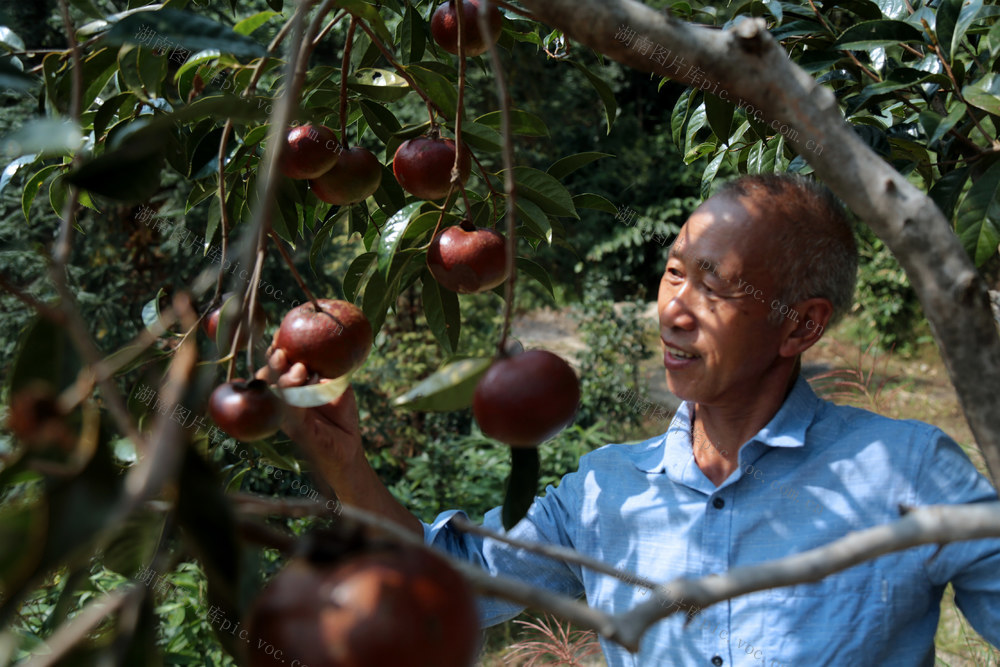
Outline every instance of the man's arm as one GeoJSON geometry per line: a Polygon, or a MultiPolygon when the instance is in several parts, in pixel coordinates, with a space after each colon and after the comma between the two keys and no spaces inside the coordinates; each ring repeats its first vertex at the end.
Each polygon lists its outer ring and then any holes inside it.
{"type": "MultiPolygon", "coordinates": [[[[387,518],[423,537],[424,531],[421,522],[390,494],[368,462],[361,441],[358,412],[353,389],[349,388],[339,399],[317,408],[295,408],[287,405],[282,428],[303,450],[321,480],[331,487],[341,501],[387,518]]],[[[259,370],[258,377],[277,383],[281,387],[301,386],[309,380],[307,368],[300,362],[290,366],[283,350],[275,349],[269,356],[268,368],[259,370]]]]}

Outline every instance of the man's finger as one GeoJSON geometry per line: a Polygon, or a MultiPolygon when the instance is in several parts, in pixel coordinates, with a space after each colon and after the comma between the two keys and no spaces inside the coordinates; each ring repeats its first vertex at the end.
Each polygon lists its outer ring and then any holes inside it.
{"type": "Polygon", "coordinates": [[[288,387],[300,386],[306,383],[309,376],[308,371],[303,363],[298,362],[293,365],[278,378],[278,386],[283,388],[288,387]]]}

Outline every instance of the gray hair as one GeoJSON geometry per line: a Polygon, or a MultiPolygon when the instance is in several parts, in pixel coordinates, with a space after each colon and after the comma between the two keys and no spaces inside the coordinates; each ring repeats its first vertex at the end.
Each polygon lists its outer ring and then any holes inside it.
{"type": "MultiPolygon", "coordinates": [[[[813,180],[794,174],[759,174],[746,176],[724,184],[714,196],[738,200],[746,197],[760,207],[761,215],[784,223],[771,242],[774,266],[782,275],[777,299],[790,307],[806,299],[821,297],[831,300],[833,307],[830,325],[851,309],[857,277],[858,253],[851,224],[843,205],[827,187],[813,180]]],[[[775,325],[782,320],[782,314],[775,309],[769,318],[775,325]]]]}

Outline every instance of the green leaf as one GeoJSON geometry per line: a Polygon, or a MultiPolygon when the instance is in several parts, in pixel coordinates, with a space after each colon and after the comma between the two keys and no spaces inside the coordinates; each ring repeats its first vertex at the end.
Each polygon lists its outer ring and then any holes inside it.
{"type": "Polygon", "coordinates": [[[678,149],[683,150],[684,127],[687,121],[688,114],[695,95],[692,89],[686,89],[677,100],[671,113],[671,133],[674,144],[678,149]]]}
{"type": "Polygon", "coordinates": [[[492,364],[493,360],[489,358],[470,358],[447,363],[404,394],[394,399],[393,405],[413,410],[445,412],[464,409],[471,406],[476,385],[492,364]]]}
{"type": "Polygon", "coordinates": [[[969,174],[969,167],[962,167],[949,172],[943,176],[930,188],[928,195],[936,204],[946,219],[951,220],[953,215],[955,206],[959,199],[969,174]]]}
{"type": "Polygon", "coordinates": [[[705,93],[705,106],[706,114],[709,125],[722,144],[723,143],[728,144],[735,108],[733,103],[724,101],[720,98],[714,95],[705,93]]]}
{"type": "Polygon", "coordinates": [[[727,155],[727,151],[723,148],[707,164],[702,176],[700,195],[702,199],[707,199],[709,195],[711,187],[721,166],[727,155]]]}
{"type": "Polygon", "coordinates": [[[274,390],[282,399],[288,405],[305,408],[322,406],[339,398],[349,387],[353,372],[329,380],[325,378],[318,383],[274,390]]]}
{"type": "MultiPolygon", "coordinates": [[[[559,181],[548,174],[536,169],[522,166],[513,168],[518,195],[534,202],[549,215],[573,217],[577,217],[571,194],[559,181]]],[[[499,176],[504,176],[502,171],[499,176]]]]}
{"type": "Polygon", "coordinates": [[[931,147],[935,146],[965,115],[967,108],[965,104],[957,101],[946,118],[942,119],[940,115],[930,109],[926,109],[920,112],[919,117],[920,122],[928,137],[927,141],[927,145],[931,147]]]}
{"type": "Polygon", "coordinates": [[[280,16],[280,12],[272,11],[263,11],[239,21],[233,28],[233,31],[241,35],[248,36],[275,16],[280,16]]]}
{"type": "Polygon", "coordinates": [[[938,40],[946,60],[951,63],[953,58],[973,21],[977,18],[982,8],[982,0],[943,0],[937,9],[935,26],[938,40]]]}
{"type": "Polygon", "coordinates": [[[540,466],[538,450],[534,447],[523,448],[519,447],[511,447],[511,470],[507,480],[505,496],[501,513],[504,530],[511,530],[527,513],[537,493],[540,466]]]}
{"type": "Polygon", "coordinates": [[[425,274],[423,281],[422,299],[424,312],[429,327],[440,345],[447,355],[452,355],[457,351],[461,325],[460,309],[457,294],[444,288],[430,276],[425,274]]]}
{"type": "Polygon", "coordinates": [[[29,214],[30,209],[35,197],[46,179],[54,172],[60,169],[62,165],[50,165],[40,170],[30,177],[25,185],[21,198],[23,215],[27,222],[31,222],[29,214]]]}
{"type": "Polygon", "coordinates": [[[347,85],[348,89],[359,93],[369,99],[381,102],[393,102],[403,98],[410,92],[410,87],[406,80],[395,72],[389,70],[373,68],[357,70],[353,76],[349,77],[347,85]]]}
{"type": "Polygon", "coordinates": [[[467,121],[462,124],[463,141],[467,143],[473,150],[487,152],[498,153],[502,151],[502,137],[497,131],[488,126],[471,121],[467,121]]]}
{"type": "Polygon", "coordinates": [[[614,204],[604,197],[600,195],[592,193],[582,193],[573,197],[574,206],[577,209],[585,208],[600,211],[617,215],[618,211],[614,204]]]}
{"type": "Polygon", "coordinates": [[[1000,162],[996,162],[973,184],[959,207],[955,223],[955,229],[964,247],[977,266],[980,266],[996,254],[1000,238],[1000,162]]]}
{"type": "Polygon", "coordinates": [[[387,220],[381,231],[381,235],[376,250],[378,258],[378,270],[383,276],[387,276],[391,264],[406,230],[419,211],[424,202],[409,203],[387,220]]]}
{"type": "Polygon", "coordinates": [[[1000,115],[1000,74],[991,73],[971,84],[964,87],[962,91],[964,97],[968,103],[991,114],[1000,115]]]}
{"type": "Polygon", "coordinates": [[[393,113],[380,104],[374,103],[368,100],[361,100],[360,105],[363,116],[371,129],[382,142],[387,143],[391,140],[392,136],[401,129],[398,121],[393,113]]]}
{"type": "Polygon", "coordinates": [[[607,124],[607,133],[610,134],[613,124],[617,116],[618,107],[614,97],[614,93],[606,82],[583,65],[574,61],[568,61],[585,75],[598,94],[604,104],[607,124]]]}
{"type": "Polygon", "coordinates": [[[54,324],[50,320],[39,317],[30,322],[18,340],[14,358],[7,379],[7,389],[10,395],[34,381],[43,381],[57,390],[61,390],[73,383],[82,367],[65,327],[54,324]]]}
{"type": "Polygon", "coordinates": [[[37,79],[25,74],[5,60],[0,60],[0,87],[22,91],[27,91],[32,89],[39,84],[37,79]]]}
{"type": "Polygon", "coordinates": [[[317,260],[327,238],[331,235],[336,224],[348,214],[349,207],[341,207],[334,215],[330,216],[324,221],[319,229],[314,232],[314,236],[309,253],[309,259],[310,267],[315,275],[319,275],[317,271],[317,260]]]}
{"type": "Polygon", "coordinates": [[[537,281],[546,289],[553,298],[555,298],[554,289],[551,280],[551,278],[546,270],[538,264],[531,260],[519,256],[516,260],[516,266],[518,270],[523,272],[537,281]]]}
{"type": "Polygon", "coordinates": [[[6,136],[0,141],[5,157],[14,158],[29,154],[45,156],[58,155],[71,155],[79,149],[83,139],[80,129],[75,123],[54,118],[35,118],[24,123],[19,130],[6,136]]]}
{"type": "Polygon", "coordinates": [[[365,275],[370,273],[377,264],[377,257],[375,252],[367,252],[360,255],[353,260],[344,275],[343,282],[343,287],[346,300],[352,302],[356,301],[357,297],[365,282],[363,279],[365,275]]]}
{"type": "Polygon", "coordinates": [[[454,118],[457,107],[457,91],[455,85],[444,76],[423,66],[411,65],[405,68],[408,73],[424,91],[431,100],[447,118],[454,118]]]}
{"type": "Polygon", "coordinates": [[[192,51],[207,49],[218,49],[239,58],[262,58],[266,53],[264,46],[256,41],[206,17],[184,11],[169,9],[161,9],[154,12],[138,12],[125,17],[113,26],[104,37],[105,42],[114,45],[134,44],[151,48],[159,44],[167,49],[180,47],[192,51]]]}
{"type": "MultiPolygon", "coordinates": [[[[518,109],[510,109],[511,133],[525,136],[548,136],[549,132],[545,122],[537,115],[518,109]]],[[[474,121],[500,132],[502,127],[502,114],[499,110],[482,115],[474,121]]]]}
{"type": "Polygon", "coordinates": [[[532,201],[524,198],[517,198],[516,203],[516,208],[519,220],[540,238],[551,244],[552,240],[552,229],[547,216],[543,210],[532,201]]]}
{"type": "Polygon", "coordinates": [[[875,20],[862,22],[852,26],[843,32],[833,46],[838,49],[853,50],[865,50],[878,47],[891,46],[911,42],[919,43],[924,41],[922,32],[912,25],[902,21],[892,20],[875,20]]]}
{"type": "Polygon", "coordinates": [[[65,179],[71,183],[94,193],[118,200],[134,202],[146,200],[158,191],[164,159],[163,145],[137,132],[125,140],[124,145],[114,150],[108,151],[67,174],[65,179]]]}
{"type": "Polygon", "coordinates": [[[575,171],[593,162],[606,157],[615,157],[614,155],[600,152],[582,152],[561,158],[551,165],[546,171],[551,177],[561,180],[575,171]]]}
{"type": "Polygon", "coordinates": [[[401,48],[401,52],[408,55],[406,62],[419,62],[424,54],[426,37],[424,32],[422,19],[412,3],[407,2],[403,18],[398,27],[398,40],[401,48]]]}

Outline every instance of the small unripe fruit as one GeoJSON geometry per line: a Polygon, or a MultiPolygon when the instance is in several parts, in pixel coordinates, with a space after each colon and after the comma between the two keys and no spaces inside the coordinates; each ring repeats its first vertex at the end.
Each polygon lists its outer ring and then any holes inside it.
{"type": "MultiPolygon", "coordinates": [[[[218,343],[220,352],[226,353],[230,351],[236,330],[239,325],[239,314],[235,312],[228,328],[219,336],[219,326],[225,312],[236,307],[236,295],[227,292],[222,298],[222,305],[214,309],[201,320],[202,329],[210,339],[218,343]]],[[[253,328],[254,340],[259,340],[263,337],[266,324],[266,315],[259,299],[254,308],[253,328]]],[[[240,331],[239,343],[236,350],[245,349],[248,339],[247,331],[249,327],[246,321],[243,321],[240,331]]]]}
{"type": "Polygon", "coordinates": [[[373,334],[371,326],[361,309],[344,300],[317,299],[322,312],[317,312],[312,302],[308,302],[289,311],[285,316],[279,328],[274,346],[283,350],[290,364],[303,363],[309,371],[326,378],[336,378],[353,371],[361,366],[369,354],[373,341],[373,334]]]}
{"type": "MultiPolygon", "coordinates": [[[[451,187],[451,171],[455,161],[455,143],[450,139],[446,139],[423,136],[408,140],[399,146],[395,154],[393,164],[393,173],[403,189],[420,199],[435,200],[446,197],[451,187]]],[[[463,143],[459,166],[460,184],[464,185],[471,172],[471,154],[463,143]]]]}
{"type": "Polygon", "coordinates": [[[530,350],[520,354],[498,359],[480,380],[474,393],[473,404],[474,415],[483,433],[490,437],[514,447],[533,447],[557,434],[571,422],[577,410],[580,397],[579,382],[573,369],[557,355],[543,350],[530,350]]]}
{"type": "Polygon", "coordinates": [[[342,152],[336,164],[326,172],[318,177],[310,180],[310,187],[319,199],[334,205],[349,205],[363,201],[376,192],[382,180],[382,165],[372,153],[364,148],[356,146],[342,152]]]}
{"type": "Polygon", "coordinates": [[[262,380],[257,379],[248,381],[238,379],[218,386],[211,395],[209,401],[209,414],[218,427],[234,438],[245,441],[259,440],[272,436],[279,430],[282,418],[283,404],[279,398],[269,390],[268,385],[262,380]]]}
{"type": "Polygon", "coordinates": [[[290,129],[286,137],[286,142],[280,162],[280,169],[285,176],[295,179],[312,179],[320,176],[332,168],[338,160],[341,150],[340,145],[331,129],[321,125],[302,125],[290,129]]]}
{"type": "Polygon", "coordinates": [[[468,585],[442,558],[421,549],[407,547],[400,550],[370,552],[333,565],[317,565],[304,560],[292,561],[270,581],[252,605],[247,624],[248,635],[275,648],[269,653],[263,650],[248,650],[250,667],[277,667],[298,660],[297,664],[328,667],[470,667],[475,661],[479,636],[476,606],[468,585]]]}
{"type": "Polygon", "coordinates": [[[466,220],[459,225],[450,227],[441,232],[433,239],[427,254],[427,265],[435,280],[446,289],[464,294],[477,293],[492,289],[505,281],[507,277],[506,245],[504,237],[492,229],[478,228],[466,220]]]}
{"type": "MultiPolygon", "coordinates": [[[[462,0],[463,44],[465,55],[471,57],[477,56],[487,51],[490,43],[497,43],[502,29],[502,15],[495,5],[491,5],[488,11],[490,32],[488,40],[484,38],[478,22],[479,0],[462,0]]],[[[455,2],[452,0],[439,5],[432,16],[431,29],[435,42],[448,52],[458,55],[458,23],[455,2]]]]}

